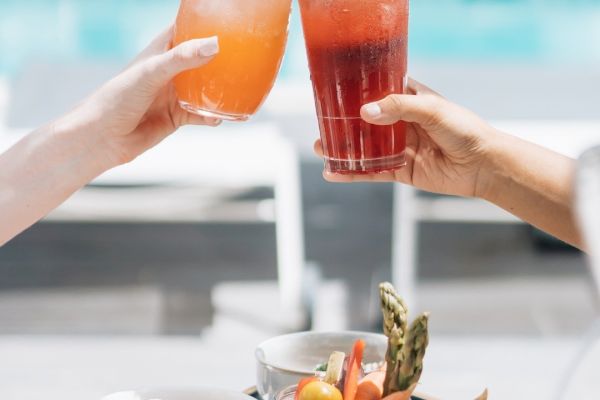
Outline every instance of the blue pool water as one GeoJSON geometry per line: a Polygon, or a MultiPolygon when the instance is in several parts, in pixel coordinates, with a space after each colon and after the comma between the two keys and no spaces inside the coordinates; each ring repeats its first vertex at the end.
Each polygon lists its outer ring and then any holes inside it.
{"type": "MultiPolygon", "coordinates": [[[[411,28],[410,49],[412,61],[449,62],[499,62],[593,64],[600,65],[600,0],[413,0],[411,7],[411,28]]],[[[173,19],[179,2],[172,0],[0,0],[0,74],[14,74],[26,63],[38,60],[73,62],[82,59],[91,60],[124,61],[130,58],[173,19]]],[[[304,75],[306,71],[298,13],[295,9],[288,52],[282,75],[288,79],[304,75]]]]}

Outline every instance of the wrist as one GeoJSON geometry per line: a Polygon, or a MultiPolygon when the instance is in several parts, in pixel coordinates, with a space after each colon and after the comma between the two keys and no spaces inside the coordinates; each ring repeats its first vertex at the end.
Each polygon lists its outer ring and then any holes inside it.
{"type": "Polygon", "coordinates": [[[117,166],[119,164],[110,157],[111,153],[109,144],[103,136],[101,131],[97,127],[102,126],[92,118],[82,118],[82,114],[86,114],[77,110],[55,121],[51,125],[51,134],[56,141],[63,143],[63,148],[68,148],[75,162],[79,163],[83,173],[87,176],[94,178],[106,171],[117,166]]]}
{"type": "Polygon", "coordinates": [[[511,147],[510,142],[512,137],[490,126],[490,130],[484,135],[486,143],[482,146],[483,150],[482,160],[477,178],[475,196],[484,200],[494,203],[500,192],[504,186],[503,182],[507,176],[506,171],[508,161],[507,156],[511,147]]]}

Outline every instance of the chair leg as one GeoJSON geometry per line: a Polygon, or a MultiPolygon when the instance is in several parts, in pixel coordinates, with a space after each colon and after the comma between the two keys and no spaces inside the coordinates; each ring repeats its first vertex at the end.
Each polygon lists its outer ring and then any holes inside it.
{"type": "Polygon", "coordinates": [[[283,309],[290,318],[292,325],[305,326],[307,313],[303,303],[303,285],[305,262],[305,254],[301,188],[300,165],[299,157],[296,150],[292,144],[280,138],[278,174],[275,190],[276,228],[278,260],[278,278],[282,304],[283,309]]]}
{"type": "Polygon", "coordinates": [[[392,250],[392,281],[398,292],[412,309],[418,309],[418,300],[416,296],[416,288],[417,274],[416,257],[418,242],[418,218],[415,213],[416,191],[414,188],[404,185],[396,184],[394,192],[394,216],[392,241],[393,245],[392,250]]]}

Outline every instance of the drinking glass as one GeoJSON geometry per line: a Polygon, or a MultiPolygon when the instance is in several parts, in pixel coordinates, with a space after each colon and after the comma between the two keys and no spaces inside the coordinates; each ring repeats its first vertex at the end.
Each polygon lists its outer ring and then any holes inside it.
{"type": "Polygon", "coordinates": [[[409,0],[300,0],[300,4],[305,38],[325,159],[326,169],[331,172],[346,174],[367,174],[396,169],[405,165],[406,125],[403,121],[390,126],[377,126],[368,124],[360,118],[361,105],[383,98],[392,93],[403,94],[407,83],[407,49],[409,0]]]}
{"type": "MultiPolygon", "coordinates": [[[[596,309],[600,303],[600,213],[597,208],[600,203],[600,146],[588,150],[579,158],[575,188],[577,203],[577,213],[585,243],[587,247],[590,267],[594,281],[596,309]]],[[[559,389],[557,399],[576,399],[587,400],[597,399],[600,392],[600,381],[597,376],[600,368],[600,316],[596,315],[596,320],[587,334],[579,352],[575,355],[572,365],[567,366],[567,379],[559,389]]]]}
{"type": "Polygon", "coordinates": [[[184,72],[175,78],[175,86],[180,105],[186,110],[195,114],[227,120],[244,121],[257,112],[272,88],[281,64],[287,40],[291,6],[291,0],[182,0],[175,27],[174,46],[191,39],[218,36],[220,53],[209,63],[203,67],[184,72]]]}

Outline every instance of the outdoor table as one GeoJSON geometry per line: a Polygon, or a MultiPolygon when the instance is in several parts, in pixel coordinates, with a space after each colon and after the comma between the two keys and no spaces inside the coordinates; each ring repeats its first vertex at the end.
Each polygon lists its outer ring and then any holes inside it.
{"type": "MultiPolygon", "coordinates": [[[[41,399],[74,400],[97,399],[108,393],[137,388],[191,388],[206,385],[243,390],[255,384],[254,346],[265,336],[242,332],[208,333],[200,337],[58,337],[38,336],[0,337],[0,398],[7,400],[37,400],[41,399]]],[[[580,343],[571,339],[549,339],[518,337],[456,337],[432,336],[421,386],[417,390],[446,399],[472,399],[487,387],[494,399],[554,399],[580,343]]],[[[595,359],[596,371],[600,370],[600,345],[595,359]]]]}

